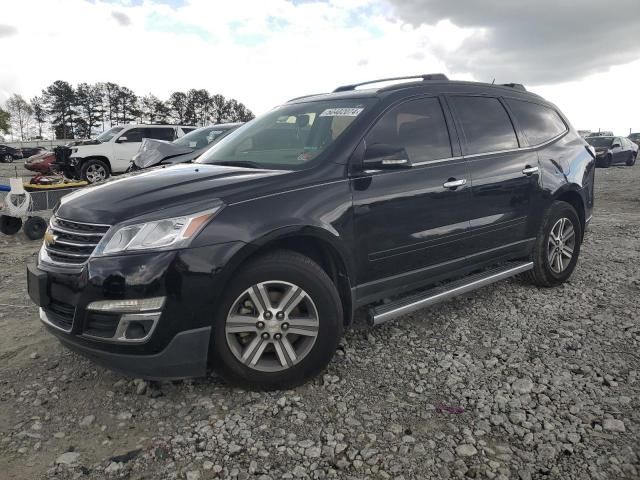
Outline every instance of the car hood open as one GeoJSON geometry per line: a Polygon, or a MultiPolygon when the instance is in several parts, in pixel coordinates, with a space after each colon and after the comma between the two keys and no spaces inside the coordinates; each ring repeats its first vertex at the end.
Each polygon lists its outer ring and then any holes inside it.
{"type": "Polygon", "coordinates": [[[145,139],[138,153],[133,157],[133,161],[136,166],[141,169],[148,168],[160,164],[163,160],[180,155],[191,153],[196,149],[189,147],[154,139],[145,139]]]}
{"type": "Polygon", "coordinates": [[[64,197],[56,213],[60,217],[72,221],[110,225],[173,206],[216,199],[224,201],[230,196],[251,198],[269,182],[278,182],[277,177],[290,172],[278,170],[266,170],[249,168],[198,164],[180,164],[167,167],[158,167],[150,170],[130,174],[92,186],[84,188],[64,197]]]}

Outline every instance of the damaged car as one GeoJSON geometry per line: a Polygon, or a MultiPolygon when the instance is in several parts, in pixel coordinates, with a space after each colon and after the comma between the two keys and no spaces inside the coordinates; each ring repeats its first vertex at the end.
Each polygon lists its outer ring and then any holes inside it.
{"type": "Polygon", "coordinates": [[[138,152],[133,158],[128,171],[135,171],[162,164],[173,164],[190,162],[197,158],[210,147],[243,124],[244,123],[226,123],[208,126],[197,129],[174,141],[170,142],[148,138],[144,140],[138,152]]]}

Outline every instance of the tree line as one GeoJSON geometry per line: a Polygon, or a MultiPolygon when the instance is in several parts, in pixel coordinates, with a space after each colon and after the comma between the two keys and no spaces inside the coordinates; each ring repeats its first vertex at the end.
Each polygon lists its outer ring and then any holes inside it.
{"type": "Polygon", "coordinates": [[[41,94],[28,101],[18,94],[14,94],[8,99],[4,108],[0,107],[0,133],[10,133],[22,140],[36,138],[40,140],[48,129],[53,129],[57,138],[89,138],[96,133],[114,125],[131,123],[192,125],[201,126],[216,123],[247,121],[255,117],[244,104],[234,99],[228,99],[220,94],[211,94],[205,89],[191,89],[185,92],[173,92],[165,101],[152,94],[138,96],[129,88],[111,82],[79,83],[75,88],[67,81],[57,80],[43,90],[41,94]]]}

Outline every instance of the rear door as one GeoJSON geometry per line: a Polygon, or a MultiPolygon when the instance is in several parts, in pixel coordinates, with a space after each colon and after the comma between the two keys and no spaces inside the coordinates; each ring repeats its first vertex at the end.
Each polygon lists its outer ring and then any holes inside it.
{"type": "Polygon", "coordinates": [[[463,156],[468,161],[471,172],[472,194],[470,227],[472,256],[479,261],[511,255],[526,249],[530,235],[528,223],[537,199],[541,194],[539,166],[536,152],[520,149],[525,140],[519,138],[505,106],[500,98],[488,96],[455,95],[447,98],[453,112],[460,136],[463,156]]]}
{"type": "Polygon", "coordinates": [[[450,135],[450,118],[438,97],[423,97],[399,103],[382,115],[364,139],[366,146],[381,144],[405,147],[412,164],[411,168],[399,170],[380,170],[359,172],[352,178],[356,247],[354,253],[358,263],[358,298],[366,298],[379,292],[412,285],[447,270],[453,270],[452,261],[461,260],[466,252],[469,221],[470,185],[468,164],[460,155],[456,134],[450,135]],[[445,183],[460,180],[460,186],[447,188],[445,183]]]}

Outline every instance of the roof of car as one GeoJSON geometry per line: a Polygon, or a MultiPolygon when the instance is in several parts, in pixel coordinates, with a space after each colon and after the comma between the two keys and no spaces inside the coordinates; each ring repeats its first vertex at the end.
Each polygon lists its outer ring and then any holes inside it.
{"type": "Polygon", "coordinates": [[[426,77],[424,80],[399,82],[377,88],[366,88],[358,89],[357,86],[399,80],[403,78],[374,80],[357,84],[349,85],[339,87],[332,92],[302,96],[291,99],[286,103],[293,103],[322,100],[327,99],[341,99],[375,97],[389,92],[393,92],[411,89],[427,89],[435,87],[470,87],[470,90],[485,89],[495,89],[504,94],[507,93],[513,94],[518,93],[542,99],[539,95],[528,91],[520,84],[511,83],[507,84],[495,84],[479,82],[450,80],[440,74],[428,75],[405,77],[410,79],[422,77],[426,77]],[[437,78],[431,79],[432,75],[437,78]]]}

